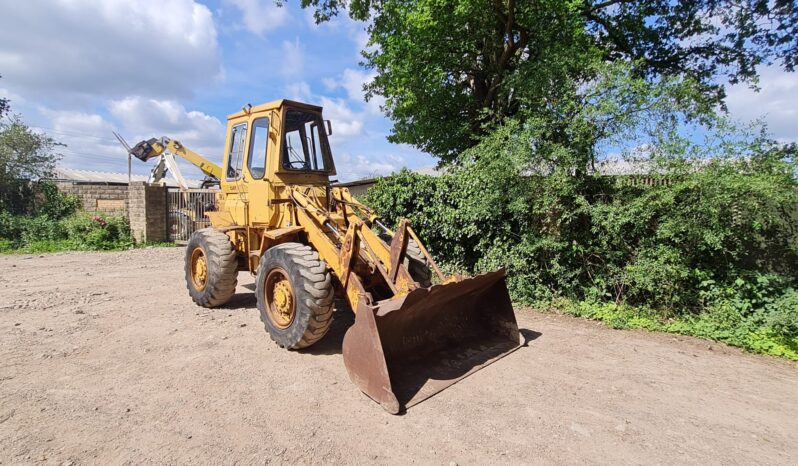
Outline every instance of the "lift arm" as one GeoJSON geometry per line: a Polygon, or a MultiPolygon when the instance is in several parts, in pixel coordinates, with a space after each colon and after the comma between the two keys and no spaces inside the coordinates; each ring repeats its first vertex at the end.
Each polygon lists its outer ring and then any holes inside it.
{"type": "Polygon", "coordinates": [[[155,138],[139,142],[130,150],[130,154],[143,161],[158,157],[166,153],[172,154],[181,157],[196,166],[205,174],[220,180],[222,179],[223,170],[220,166],[215,164],[199,154],[183,146],[179,141],[173,140],[167,137],[163,137],[159,139],[155,138]]]}

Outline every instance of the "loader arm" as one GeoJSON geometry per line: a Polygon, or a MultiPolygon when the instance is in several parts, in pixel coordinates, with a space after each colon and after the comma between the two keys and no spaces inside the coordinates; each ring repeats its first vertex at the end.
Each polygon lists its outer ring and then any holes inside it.
{"type": "Polygon", "coordinates": [[[341,217],[337,218],[317,202],[317,198],[310,195],[310,188],[294,187],[289,194],[296,207],[298,224],[306,231],[309,241],[339,278],[352,308],[355,312],[363,304],[372,304],[375,298],[365,291],[361,278],[354,271],[358,260],[382,275],[384,280],[394,294],[404,295],[416,286],[405,269],[389,263],[390,251],[386,246],[370,229],[370,225],[354,214],[345,215],[346,220],[340,224],[341,217]],[[391,281],[388,274],[389,270],[397,276],[391,281]]]}
{"type": "Polygon", "coordinates": [[[182,145],[179,141],[173,140],[167,137],[161,137],[160,139],[154,138],[140,142],[130,149],[130,154],[143,161],[146,161],[162,155],[167,152],[180,157],[191,163],[197,167],[205,174],[220,180],[223,172],[222,168],[196,152],[182,145]]]}

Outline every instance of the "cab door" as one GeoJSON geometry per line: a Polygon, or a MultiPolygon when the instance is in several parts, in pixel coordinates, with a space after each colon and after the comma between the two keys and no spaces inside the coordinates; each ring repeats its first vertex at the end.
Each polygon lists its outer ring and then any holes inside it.
{"type": "Polygon", "coordinates": [[[247,120],[240,118],[235,120],[229,120],[223,178],[220,185],[224,195],[224,211],[229,212],[235,225],[247,225],[246,208],[247,194],[244,186],[243,167],[249,125],[247,120]]]}
{"type": "Polygon", "coordinates": [[[272,195],[272,188],[267,169],[269,159],[275,155],[273,139],[270,135],[270,118],[271,112],[265,112],[250,116],[250,129],[246,153],[246,167],[244,173],[244,179],[248,193],[249,222],[253,225],[270,226],[272,214],[272,209],[270,202],[272,195]]]}

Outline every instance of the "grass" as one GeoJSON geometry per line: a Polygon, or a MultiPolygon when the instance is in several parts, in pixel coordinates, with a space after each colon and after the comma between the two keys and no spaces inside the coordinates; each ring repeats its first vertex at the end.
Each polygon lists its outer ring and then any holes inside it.
{"type": "Polygon", "coordinates": [[[619,304],[561,301],[554,304],[554,310],[567,314],[599,321],[614,329],[641,329],[685,335],[716,341],[744,349],[750,352],[786,358],[798,362],[798,335],[781,335],[764,326],[758,326],[746,321],[735,321],[719,316],[712,312],[705,312],[687,317],[664,318],[647,309],[619,304]]]}
{"type": "Polygon", "coordinates": [[[35,241],[18,248],[14,248],[11,241],[0,239],[0,254],[32,254],[49,253],[73,251],[119,251],[137,248],[162,247],[175,247],[175,243],[165,242],[152,242],[138,243],[134,245],[127,243],[108,244],[101,249],[87,247],[84,245],[68,239],[64,240],[47,240],[35,241]]]}
{"type": "Polygon", "coordinates": [[[49,240],[35,241],[18,248],[14,248],[12,242],[7,240],[0,240],[0,253],[7,254],[22,254],[45,253],[78,250],[73,242],[69,240],[49,240]]]}

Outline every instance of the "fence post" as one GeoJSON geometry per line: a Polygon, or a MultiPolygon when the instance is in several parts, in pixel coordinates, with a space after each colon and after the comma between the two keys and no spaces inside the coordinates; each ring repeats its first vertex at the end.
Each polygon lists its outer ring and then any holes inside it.
{"type": "Polygon", "coordinates": [[[132,234],[135,241],[139,243],[146,242],[162,242],[168,240],[166,223],[167,215],[166,208],[167,202],[166,187],[162,185],[149,185],[144,182],[133,182],[129,184],[128,203],[128,215],[132,234]]]}

